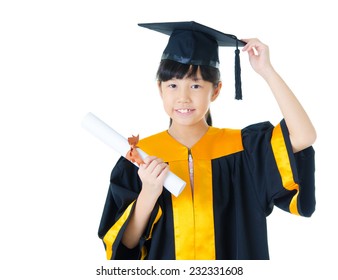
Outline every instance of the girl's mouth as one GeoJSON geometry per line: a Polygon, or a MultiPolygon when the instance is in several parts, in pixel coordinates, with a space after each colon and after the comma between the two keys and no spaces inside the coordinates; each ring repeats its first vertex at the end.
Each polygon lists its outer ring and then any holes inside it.
{"type": "Polygon", "coordinates": [[[186,114],[191,112],[195,110],[193,109],[177,109],[174,111],[176,111],[182,114],[186,114]]]}

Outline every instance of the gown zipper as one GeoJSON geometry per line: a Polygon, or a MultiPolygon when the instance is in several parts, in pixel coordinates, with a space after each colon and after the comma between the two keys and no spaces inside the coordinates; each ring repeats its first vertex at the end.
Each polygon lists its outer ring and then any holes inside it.
{"type": "Polygon", "coordinates": [[[188,164],[189,172],[190,182],[192,193],[193,195],[194,185],[194,174],[193,159],[192,154],[190,149],[188,149],[188,164]]]}

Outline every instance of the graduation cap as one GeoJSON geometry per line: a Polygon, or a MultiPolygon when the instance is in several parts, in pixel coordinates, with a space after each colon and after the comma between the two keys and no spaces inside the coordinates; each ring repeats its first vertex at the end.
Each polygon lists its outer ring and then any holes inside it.
{"type": "Polygon", "coordinates": [[[216,30],[193,21],[186,22],[172,22],[150,23],[140,23],[138,25],[170,36],[168,43],[162,55],[162,59],[168,59],[185,64],[210,66],[215,68],[219,67],[218,46],[232,47],[236,47],[235,52],[235,75],[236,99],[242,99],[241,80],[240,74],[241,72],[239,55],[239,51],[238,47],[244,46],[246,43],[242,41],[238,40],[236,36],[230,34],[226,34],[216,30]]]}

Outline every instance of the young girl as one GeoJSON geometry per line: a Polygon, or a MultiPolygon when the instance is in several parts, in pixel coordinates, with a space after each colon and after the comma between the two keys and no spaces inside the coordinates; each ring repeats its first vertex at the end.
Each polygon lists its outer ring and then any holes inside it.
{"type": "MultiPolygon", "coordinates": [[[[306,113],[292,92],[270,64],[268,47],[257,39],[246,39],[243,51],[248,53],[252,68],[267,82],[283,114],[283,120],[274,127],[268,121],[252,125],[240,130],[212,128],[209,109],[210,103],[216,100],[220,93],[222,85],[218,68],[217,46],[221,44],[214,30],[195,23],[178,24],[171,27],[169,42],[165,50],[157,73],[158,85],[164,108],[171,120],[169,129],[140,141],[138,146],[150,155],[138,169],[122,156],[111,173],[110,185],[99,230],[99,237],[103,239],[108,259],[269,259],[266,218],[272,211],[274,205],[296,215],[311,216],[315,208],[314,183],[314,151],[311,146],[316,138],[316,132],[306,113]],[[163,183],[169,169],[188,183],[182,193],[176,198],[163,188],[163,183]]],[[[222,33],[235,41],[234,45],[239,45],[236,37],[222,33]]]]}

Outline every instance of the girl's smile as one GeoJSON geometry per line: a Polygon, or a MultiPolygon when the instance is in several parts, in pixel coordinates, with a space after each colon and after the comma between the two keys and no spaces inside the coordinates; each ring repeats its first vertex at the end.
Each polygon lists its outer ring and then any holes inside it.
{"type": "Polygon", "coordinates": [[[174,109],[174,111],[178,116],[187,117],[194,113],[195,111],[195,109],[181,108],[183,109],[174,109]]]}

